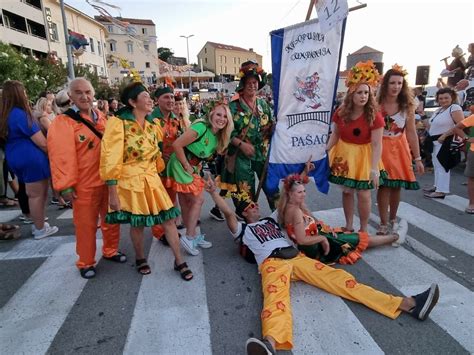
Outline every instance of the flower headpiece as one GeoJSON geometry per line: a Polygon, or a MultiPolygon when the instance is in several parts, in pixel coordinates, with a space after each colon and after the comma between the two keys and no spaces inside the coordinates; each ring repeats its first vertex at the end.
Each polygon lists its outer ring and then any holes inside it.
{"type": "Polygon", "coordinates": [[[230,193],[231,197],[234,199],[236,206],[236,212],[241,215],[244,210],[249,206],[254,203],[254,202],[248,192],[244,190],[240,190],[239,192],[234,192],[230,193]]]}
{"type": "Polygon", "coordinates": [[[286,192],[290,191],[293,185],[298,184],[306,184],[310,181],[309,180],[308,176],[303,176],[303,177],[298,174],[291,174],[284,179],[284,188],[286,192]]]}
{"type": "Polygon", "coordinates": [[[263,69],[263,68],[259,66],[257,62],[253,61],[247,61],[242,64],[238,74],[240,81],[238,86],[236,90],[238,92],[244,89],[244,85],[245,79],[250,76],[255,77],[258,81],[258,90],[262,89],[265,85],[267,81],[267,73],[263,69]]]}
{"type": "Polygon", "coordinates": [[[401,66],[396,63],[396,64],[393,65],[391,69],[394,71],[398,72],[398,73],[402,74],[403,77],[407,75],[409,73],[402,67],[404,66],[401,66]]]}
{"type": "Polygon", "coordinates": [[[224,105],[228,105],[228,100],[223,96],[218,96],[217,98],[213,100],[209,100],[209,101],[203,108],[204,113],[206,114],[210,114],[217,106],[224,105]]]}
{"type": "Polygon", "coordinates": [[[379,83],[380,75],[374,64],[372,60],[368,60],[367,62],[359,62],[353,67],[351,69],[345,83],[349,90],[349,92],[353,92],[360,84],[366,84],[373,88],[379,83]]]}

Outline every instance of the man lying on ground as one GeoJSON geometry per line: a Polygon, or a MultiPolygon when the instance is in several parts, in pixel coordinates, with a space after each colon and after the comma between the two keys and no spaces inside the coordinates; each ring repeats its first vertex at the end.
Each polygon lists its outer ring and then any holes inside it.
{"type": "Polygon", "coordinates": [[[298,252],[285,237],[277,223],[271,218],[260,218],[258,205],[249,199],[241,198],[237,209],[245,219],[245,222],[238,222],[235,214],[216,190],[215,182],[208,178],[205,188],[225,217],[229,229],[235,238],[242,238],[243,242],[254,253],[261,275],[263,298],[263,309],[261,313],[263,339],[249,338],[246,344],[247,354],[275,354],[275,350],[289,350],[293,348],[292,329],[292,320],[290,296],[290,280],[297,280],[302,281],[336,295],[364,305],[394,320],[403,311],[422,321],[426,319],[438,300],[439,296],[439,289],[437,284],[432,284],[430,288],[424,292],[412,297],[402,297],[386,294],[363,284],[358,283],[352,275],[343,270],[333,268],[318,261],[309,258],[298,252]]]}

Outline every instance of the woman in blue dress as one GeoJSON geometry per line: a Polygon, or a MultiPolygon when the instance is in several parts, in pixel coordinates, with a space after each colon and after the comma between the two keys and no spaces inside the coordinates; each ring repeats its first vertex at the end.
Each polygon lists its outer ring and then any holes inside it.
{"type": "Polygon", "coordinates": [[[50,174],[49,164],[47,154],[46,140],[37,122],[34,118],[31,111],[23,84],[18,81],[6,81],[3,86],[2,99],[0,106],[0,139],[4,139],[6,160],[10,168],[18,178],[19,182],[25,183],[30,209],[31,217],[33,221],[32,232],[35,239],[41,239],[57,232],[58,228],[45,222],[45,204],[47,199],[50,174]]]}

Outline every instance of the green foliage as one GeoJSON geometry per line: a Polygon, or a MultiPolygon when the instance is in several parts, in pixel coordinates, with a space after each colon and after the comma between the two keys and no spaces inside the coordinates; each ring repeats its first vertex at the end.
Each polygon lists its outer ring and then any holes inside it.
{"type": "Polygon", "coordinates": [[[174,52],[169,48],[163,47],[159,47],[157,50],[158,55],[159,59],[163,60],[163,61],[167,62],[169,58],[170,57],[174,55],[174,52]]]}

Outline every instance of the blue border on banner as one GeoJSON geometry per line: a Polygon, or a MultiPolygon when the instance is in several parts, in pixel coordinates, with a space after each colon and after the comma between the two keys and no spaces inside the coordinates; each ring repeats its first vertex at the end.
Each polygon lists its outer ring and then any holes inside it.
{"type": "Polygon", "coordinates": [[[280,82],[281,70],[281,64],[283,45],[284,29],[281,29],[270,32],[271,39],[272,57],[272,73],[273,89],[274,111],[274,116],[277,117],[278,111],[278,103],[280,82]]]}
{"type": "MultiPolygon", "coordinates": [[[[289,164],[285,164],[269,163],[268,167],[267,176],[265,183],[267,192],[271,195],[278,193],[279,183],[282,178],[294,173],[302,173],[305,167],[305,163],[289,164]]],[[[327,194],[329,190],[329,183],[328,178],[330,174],[327,154],[323,159],[312,162],[316,168],[308,174],[309,177],[313,177],[315,181],[317,189],[321,192],[327,194]]]]}
{"type": "MultiPolygon", "coordinates": [[[[271,37],[272,59],[273,90],[274,108],[274,113],[277,120],[278,118],[278,100],[280,83],[282,50],[283,48],[284,28],[270,32],[271,37]]],[[[278,193],[279,184],[280,180],[293,173],[301,173],[305,167],[305,163],[287,164],[269,163],[265,183],[265,190],[271,195],[278,193]]],[[[313,177],[317,188],[321,192],[327,194],[329,190],[329,183],[328,179],[330,172],[328,154],[324,158],[318,161],[312,161],[316,168],[307,175],[313,177]]],[[[339,78],[339,75],[347,18],[344,18],[341,30],[341,39],[338,62],[336,73],[331,111],[331,119],[333,114],[339,78]]],[[[270,155],[273,138],[270,142],[269,153],[270,155]]],[[[329,125],[328,132],[330,131],[332,125],[329,125]]]]}

